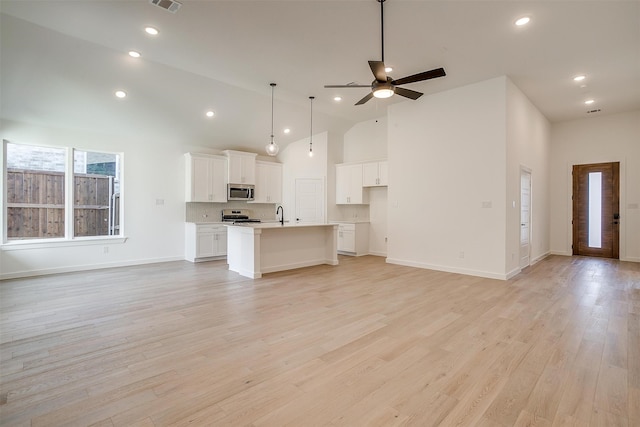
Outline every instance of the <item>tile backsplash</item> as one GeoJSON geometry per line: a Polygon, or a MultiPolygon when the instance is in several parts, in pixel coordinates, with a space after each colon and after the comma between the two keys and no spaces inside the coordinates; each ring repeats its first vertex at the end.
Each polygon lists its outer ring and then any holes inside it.
{"type": "Polygon", "coordinates": [[[208,203],[192,202],[186,203],[186,209],[185,222],[216,222],[221,220],[221,211],[224,209],[247,209],[252,211],[252,217],[263,220],[276,220],[276,215],[275,213],[277,206],[276,204],[249,203],[240,201],[232,201],[225,203],[208,203]]]}

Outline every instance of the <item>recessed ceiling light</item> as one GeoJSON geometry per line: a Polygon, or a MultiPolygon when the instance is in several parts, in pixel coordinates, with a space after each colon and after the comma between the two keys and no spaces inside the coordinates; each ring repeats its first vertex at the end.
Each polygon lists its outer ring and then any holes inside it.
{"type": "Polygon", "coordinates": [[[596,101],[592,99],[588,99],[590,100],[586,100],[584,103],[587,105],[590,105],[594,103],[596,101]]]}
{"type": "Polygon", "coordinates": [[[528,24],[530,21],[530,17],[525,16],[520,18],[515,21],[515,25],[520,26],[522,26],[528,24]]]}
{"type": "Polygon", "coordinates": [[[156,28],[148,26],[149,27],[145,27],[145,32],[151,35],[158,35],[159,33],[159,32],[156,28]]]}
{"type": "Polygon", "coordinates": [[[288,128],[286,128],[282,131],[286,134],[289,134],[291,130],[288,128]]]}
{"type": "Polygon", "coordinates": [[[142,56],[141,55],[139,52],[135,51],[130,51],[129,50],[128,55],[134,58],[138,58],[142,56]]]}
{"type": "Polygon", "coordinates": [[[125,98],[127,95],[125,91],[119,90],[115,92],[115,96],[119,98],[125,98]]]}
{"type": "Polygon", "coordinates": [[[339,102],[340,100],[341,102],[342,98],[343,97],[337,96],[333,98],[335,102],[336,101],[339,102]]]}
{"type": "Polygon", "coordinates": [[[206,116],[210,118],[215,116],[215,113],[212,111],[207,111],[205,114],[206,116]]]}
{"type": "Polygon", "coordinates": [[[385,72],[389,73],[393,71],[393,68],[391,67],[385,67],[385,72]]]}
{"type": "Polygon", "coordinates": [[[578,82],[582,81],[586,79],[586,75],[578,75],[573,78],[574,81],[578,82]]]}

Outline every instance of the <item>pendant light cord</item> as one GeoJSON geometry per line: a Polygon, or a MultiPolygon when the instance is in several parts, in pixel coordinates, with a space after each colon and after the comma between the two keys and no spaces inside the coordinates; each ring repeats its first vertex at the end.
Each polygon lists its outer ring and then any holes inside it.
{"type": "Polygon", "coordinates": [[[313,101],[315,97],[313,96],[311,96],[309,97],[310,101],[310,152],[312,151],[312,147],[313,123],[313,101]]]}
{"type": "Polygon", "coordinates": [[[272,89],[272,93],[271,112],[271,143],[273,144],[274,133],[273,128],[274,130],[274,88],[276,85],[276,83],[271,83],[270,85],[272,89]]]}

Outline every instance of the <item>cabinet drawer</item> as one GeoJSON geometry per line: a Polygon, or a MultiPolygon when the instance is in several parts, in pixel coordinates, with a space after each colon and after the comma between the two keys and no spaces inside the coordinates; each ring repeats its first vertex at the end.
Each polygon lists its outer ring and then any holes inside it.
{"type": "Polygon", "coordinates": [[[197,233],[213,233],[223,231],[227,230],[225,229],[227,228],[223,226],[209,225],[198,225],[197,228],[197,233]]]}
{"type": "Polygon", "coordinates": [[[355,233],[355,224],[339,224],[338,226],[340,231],[354,231],[355,233]]]}

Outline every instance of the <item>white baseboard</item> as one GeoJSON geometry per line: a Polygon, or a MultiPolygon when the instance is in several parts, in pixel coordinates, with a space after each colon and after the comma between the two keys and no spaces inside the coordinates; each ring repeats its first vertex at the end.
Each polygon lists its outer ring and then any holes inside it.
{"type": "Polygon", "coordinates": [[[92,264],[73,266],[69,266],[35,270],[26,270],[17,272],[0,274],[0,280],[40,276],[45,275],[65,273],[120,267],[167,262],[176,261],[185,261],[183,256],[177,257],[170,257],[150,259],[145,259],[129,261],[124,261],[96,264],[92,264]]]}
{"type": "Polygon", "coordinates": [[[518,267],[517,267],[506,274],[506,280],[508,280],[514,277],[522,272],[522,268],[518,267]]]}
{"type": "Polygon", "coordinates": [[[502,280],[508,280],[509,276],[505,274],[488,272],[484,271],[437,265],[391,258],[387,258],[386,261],[388,263],[420,268],[447,272],[467,275],[502,280]]]}
{"type": "Polygon", "coordinates": [[[531,259],[530,266],[534,265],[539,262],[551,255],[551,253],[552,252],[548,251],[536,257],[531,259]]]}
{"type": "Polygon", "coordinates": [[[370,255],[377,256],[386,257],[387,253],[385,252],[370,251],[369,254],[370,255]]]}

